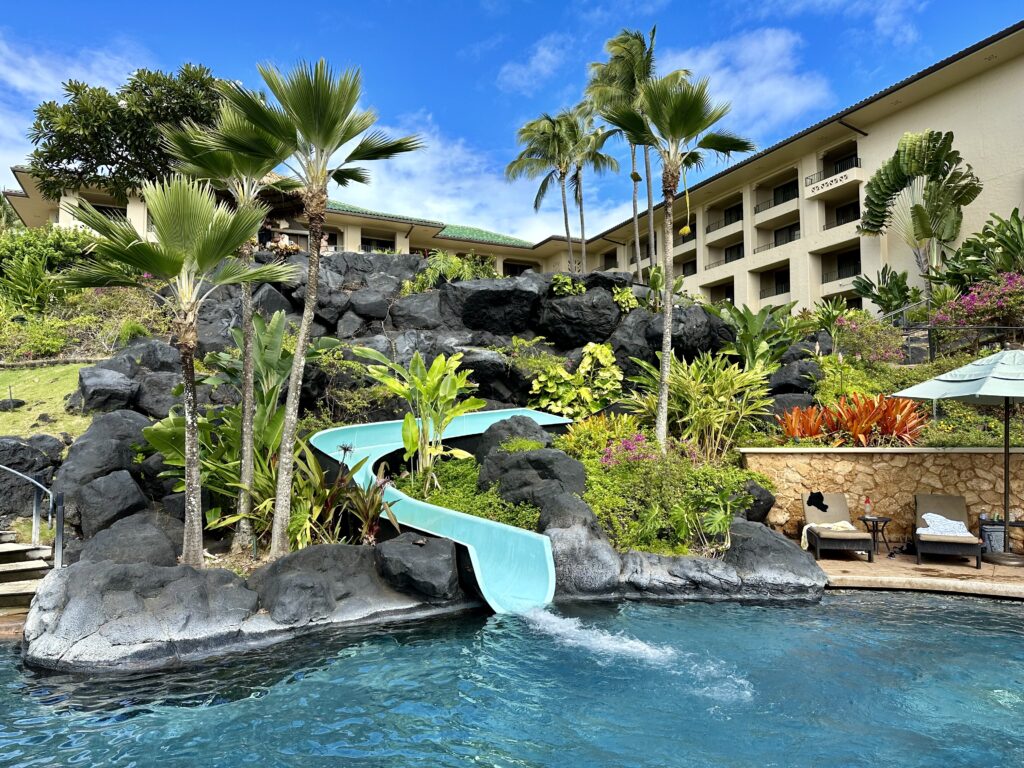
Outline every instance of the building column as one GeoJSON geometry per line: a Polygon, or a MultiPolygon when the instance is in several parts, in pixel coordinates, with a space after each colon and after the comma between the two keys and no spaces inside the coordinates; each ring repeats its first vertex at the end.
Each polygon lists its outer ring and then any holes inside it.
{"type": "Polygon", "coordinates": [[[141,234],[145,237],[148,237],[148,210],[143,200],[139,197],[134,196],[128,198],[126,213],[127,221],[141,234]]]}
{"type": "Polygon", "coordinates": [[[74,207],[79,204],[79,197],[72,192],[67,190],[60,196],[60,203],[58,213],[57,226],[64,228],[75,228],[81,226],[75,218],[64,209],[68,206],[74,207]]]}
{"type": "Polygon", "coordinates": [[[400,232],[395,232],[395,251],[399,254],[408,254],[410,251],[410,240],[408,234],[400,232]]]}

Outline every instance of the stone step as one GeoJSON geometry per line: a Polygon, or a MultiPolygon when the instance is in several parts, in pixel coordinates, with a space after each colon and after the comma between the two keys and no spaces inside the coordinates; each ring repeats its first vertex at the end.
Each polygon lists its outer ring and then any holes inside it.
{"type": "Polygon", "coordinates": [[[0,583],[15,581],[23,581],[27,579],[41,579],[50,571],[50,564],[40,559],[34,559],[17,562],[0,563],[0,583]]]}
{"type": "Polygon", "coordinates": [[[29,606],[34,595],[42,580],[38,579],[25,580],[0,583],[0,608],[5,608],[17,606],[29,606]]]}
{"type": "Polygon", "coordinates": [[[0,563],[18,562],[35,559],[49,559],[52,555],[52,550],[48,547],[37,547],[30,544],[8,543],[0,543],[0,563]]]}
{"type": "Polygon", "coordinates": [[[16,543],[16,533],[13,531],[0,531],[0,543],[16,543]]]}

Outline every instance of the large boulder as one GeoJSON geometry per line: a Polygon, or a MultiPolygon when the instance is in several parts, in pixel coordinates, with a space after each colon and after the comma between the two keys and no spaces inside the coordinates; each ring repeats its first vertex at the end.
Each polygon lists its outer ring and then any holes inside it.
{"type": "Polygon", "coordinates": [[[138,384],[122,372],[95,366],[79,369],[79,390],[81,394],[83,410],[108,412],[132,407],[138,388],[138,384]]]}
{"type": "MultiPolygon", "coordinates": [[[[30,477],[38,477],[40,482],[46,485],[52,478],[54,466],[59,463],[59,454],[55,459],[39,447],[26,440],[15,437],[0,437],[0,464],[30,477]]],[[[14,474],[0,470],[0,516],[21,516],[26,517],[32,515],[35,486],[14,474]]]]}
{"type": "Polygon", "coordinates": [[[805,408],[815,404],[815,400],[813,395],[806,393],[786,393],[775,395],[772,401],[772,411],[773,415],[782,415],[786,412],[796,407],[805,408]]]}
{"type": "Polygon", "coordinates": [[[478,486],[483,491],[497,483],[499,496],[513,504],[526,503],[532,504],[543,510],[552,499],[564,493],[582,495],[586,486],[585,469],[581,463],[559,450],[543,448],[535,450],[513,453],[493,451],[485,458],[479,473],[478,486]]]}
{"type": "Polygon", "coordinates": [[[421,329],[428,330],[435,329],[443,325],[449,325],[442,313],[441,293],[437,291],[429,291],[421,293],[415,293],[398,299],[391,307],[391,320],[397,330],[412,329],[421,329]]]}
{"type": "MultiPolygon", "coordinates": [[[[61,463],[65,449],[71,441],[69,436],[65,435],[68,439],[67,444],[63,440],[54,436],[45,434],[37,434],[29,437],[24,441],[37,450],[43,453],[51,464],[55,466],[61,463]]],[[[0,464],[6,464],[0,460],[0,464]]]]}
{"type": "Polygon", "coordinates": [[[825,330],[821,330],[792,345],[783,353],[780,361],[783,365],[804,359],[809,359],[821,355],[832,355],[834,345],[831,335],[825,330]]]}
{"type": "Polygon", "coordinates": [[[338,339],[350,339],[358,336],[362,334],[366,328],[366,321],[355,312],[351,310],[344,313],[338,320],[335,331],[338,339]]]}
{"type": "MultiPolygon", "coordinates": [[[[270,284],[264,284],[259,286],[253,294],[252,301],[254,311],[269,319],[275,313],[281,311],[287,314],[292,313],[294,309],[286,297],[276,288],[270,284]]],[[[334,320],[329,322],[336,322],[337,316],[336,314],[334,320]]]]}
{"type": "Polygon", "coordinates": [[[214,569],[197,570],[187,566],[157,567],[144,563],[118,563],[108,559],[81,562],[50,572],[37,590],[24,629],[23,659],[28,665],[72,672],[123,672],[181,665],[185,661],[225,650],[238,641],[244,622],[256,614],[259,596],[228,570],[214,569]]]}
{"type": "Polygon", "coordinates": [[[378,544],[375,548],[376,565],[384,579],[397,589],[404,592],[414,592],[432,599],[451,600],[460,597],[456,551],[454,543],[448,539],[432,537],[410,532],[405,532],[393,539],[378,544]]]}
{"type": "Polygon", "coordinates": [[[220,288],[218,292],[201,306],[197,319],[198,343],[198,354],[201,358],[212,352],[217,352],[232,348],[234,343],[230,333],[232,328],[241,326],[241,299],[223,294],[220,288]]]}
{"type": "Polygon", "coordinates": [[[152,423],[146,416],[133,411],[121,410],[95,417],[87,430],[71,446],[64,461],[55,476],[52,491],[64,493],[69,522],[78,523],[77,506],[80,489],[91,481],[119,470],[127,470],[132,466],[136,453],[134,447],[145,444],[141,431],[152,423]]]}
{"type": "Polygon", "coordinates": [[[552,443],[552,437],[530,417],[521,415],[516,415],[495,423],[486,429],[479,437],[474,451],[475,458],[482,463],[485,458],[507,441],[514,439],[525,439],[541,443],[543,447],[548,448],[552,443]]]}
{"type": "Polygon", "coordinates": [[[684,598],[712,601],[737,597],[742,588],[742,580],[736,569],[720,560],[696,557],[666,556],[645,552],[630,551],[623,556],[621,583],[624,594],[629,595],[639,593],[647,597],[684,598]]]}
{"type": "Polygon", "coordinates": [[[747,480],[744,484],[744,490],[751,495],[752,501],[748,508],[741,513],[748,521],[763,523],[767,517],[776,500],[772,493],[754,480],[747,480]]]}
{"type": "MultiPolygon", "coordinates": [[[[673,308],[672,341],[674,352],[690,360],[705,352],[716,352],[735,339],[735,333],[725,322],[701,306],[695,304],[687,306],[673,308]]],[[[662,334],[664,327],[664,316],[659,312],[649,324],[646,333],[648,343],[653,350],[660,351],[662,334]]]]}
{"type": "Polygon", "coordinates": [[[149,503],[130,473],[125,470],[119,470],[95,479],[81,487],[77,503],[83,537],[89,538],[118,520],[148,507],[149,503]]]}
{"type": "Polygon", "coordinates": [[[791,599],[803,600],[820,599],[828,579],[809,552],[804,551],[793,541],[762,524],[738,519],[731,526],[731,545],[724,557],[724,562],[734,568],[742,579],[744,596],[754,599],[786,600],[791,599]]]}
{"type": "Polygon", "coordinates": [[[133,342],[114,358],[129,359],[138,366],[153,371],[181,373],[180,352],[169,344],[157,339],[146,339],[133,342]]]}
{"type": "Polygon", "coordinates": [[[182,383],[181,374],[173,372],[145,372],[140,374],[137,380],[138,388],[135,404],[137,410],[155,419],[162,419],[167,417],[172,407],[182,402],[182,397],[173,393],[176,387],[182,383]]]}
{"type": "Polygon", "coordinates": [[[329,620],[336,621],[414,606],[422,601],[399,593],[386,583],[376,568],[373,548],[347,545],[315,545],[287,555],[258,570],[249,577],[247,585],[259,595],[261,605],[276,623],[289,626],[299,626],[329,620]]]}
{"type": "Polygon", "coordinates": [[[118,563],[132,563],[141,562],[156,566],[175,566],[182,550],[184,525],[181,521],[160,512],[141,512],[120,519],[85,542],[80,553],[79,561],[99,562],[106,559],[118,563]]]}
{"type": "Polygon", "coordinates": [[[477,395],[486,399],[491,399],[503,402],[525,405],[529,397],[531,379],[519,368],[511,364],[503,354],[492,349],[458,346],[454,351],[463,353],[462,368],[472,370],[470,380],[478,385],[477,395]]]}
{"type": "Polygon", "coordinates": [[[448,283],[441,287],[442,302],[446,308],[468,328],[500,334],[518,333],[530,327],[540,298],[545,289],[545,283],[525,275],[513,278],[481,279],[448,283]]]}
{"type": "Polygon", "coordinates": [[[591,342],[604,342],[612,333],[618,324],[621,313],[610,292],[602,288],[596,288],[579,295],[545,297],[540,304],[539,330],[548,339],[561,348],[576,348],[591,342]]]}
{"type": "Polygon", "coordinates": [[[616,359],[616,363],[626,376],[636,375],[640,368],[633,362],[634,358],[650,363],[656,362],[655,350],[647,340],[647,330],[654,318],[651,312],[637,307],[623,318],[608,340],[616,359]]]}
{"type": "Polygon", "coordinates": [[[786,394],[812,393],[816,390],[817,384],[824,376],[822,370],[816,361],[809,359],[801,359],[781,366],[772,373],[769,382],[770,392],[775,395],[786,394]]]}
{"type": "Polygon", "coordinates": [[[594,271],[588,273],[583,276],[583,282],[588,291],[592,289],[599,288],[611,291],[616,288],[632,287],[634,275],[630,272],[624,271],[594,271]]]}
{"type": "Polygon", "coordinates": [[[390,303],[388,295],[384,292],[375,288],[366,287],[353,292],[350,297],[349,308],[362,318],[373,320],[382,320],[387,317],[390,309],[390,303]]]}
{"type": "Polygon", "coordinates": [[[561,493],[549,498],[540,515],[538,529],[550,539],[556,574],[556,595],[564,597],[595,596],[614,596],[618,592],[621,564],[620,557],[608,540],[589,505],[571,493],[561,493]]]}

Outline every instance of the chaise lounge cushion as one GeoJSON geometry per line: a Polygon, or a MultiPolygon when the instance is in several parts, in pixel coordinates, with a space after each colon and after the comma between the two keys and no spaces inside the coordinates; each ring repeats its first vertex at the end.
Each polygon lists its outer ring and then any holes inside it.
{"type": "Polygon", "coordinates": [[[861,540],[872,541],[871,534],[865,531],[841,531],[813,528],[811,530],[814,534],[823,539],[836,539],[861,540]]]}
{"type": "Polygon", "coordinates": [[[980,540],[976,537],[972,536],[940,535],[930,534],[917,534],[917,538],[921,541],[928,542],[955,543],[971,545],[975,545],[980,544],[980,540]]]}

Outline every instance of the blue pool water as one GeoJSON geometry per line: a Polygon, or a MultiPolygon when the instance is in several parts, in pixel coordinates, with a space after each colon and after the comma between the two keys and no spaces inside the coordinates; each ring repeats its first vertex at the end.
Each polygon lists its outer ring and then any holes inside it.
{"type": "Polygon", "coordinates": [[[590,606],[563,613],[539,612],[526,616],[477,616],[362,634],[320,633],[270,649],[171,674],[101,681],[42,675],[23,669],[13,647],[0,648],[0,764],[26,766],[465,766],[1024,766],[1024,605],[957,598],[864,593],[831,595],[819,606],[776,608],[727,605],[654,605],[590,606]]]}

